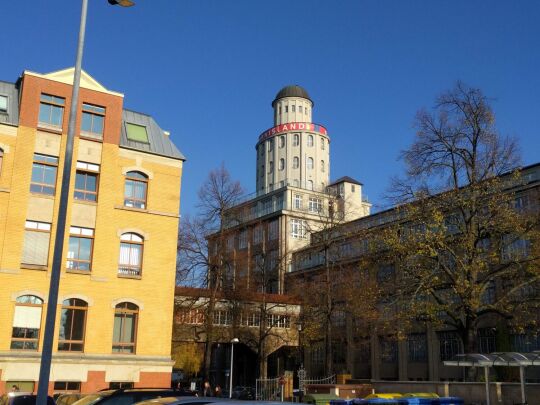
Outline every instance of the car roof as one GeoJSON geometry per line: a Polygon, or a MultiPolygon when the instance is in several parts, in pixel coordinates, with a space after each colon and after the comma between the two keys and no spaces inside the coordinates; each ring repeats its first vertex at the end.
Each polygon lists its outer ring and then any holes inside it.
{"type": "Polygon", "coordinates": [[[137,405],[157,405],[162,404],[167,405],[171,405],[187,403],[211,403],[225,401],[229,404],[228,398],[203,397],[185,396],[178,396],[174,397],[173,396],[169,397],[166,397],[151,399],[139,402],[137,405]]]}

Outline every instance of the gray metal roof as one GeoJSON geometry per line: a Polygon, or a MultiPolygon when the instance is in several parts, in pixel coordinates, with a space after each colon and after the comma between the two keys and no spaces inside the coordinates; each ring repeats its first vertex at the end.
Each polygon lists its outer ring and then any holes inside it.
{"type": "Polygon", "coordinates": [[[340,178],[332,182],[332,183],[328,185],[329,187],[335,185],[339,183],[346,182],[359,185],[363,185],[362,183],[348,176],[344,176],[340,178]]]}
{"type": "Polygon", "coordinates": [[[6,123],[14,125],[18,125],[19,115],[19,110],[18,106],[19,98],[19,91],[18,86],[14,83],[0,81],[0,95],[9,97],[8,98],[7,113],[3,112],[0,112],[0,123],[6,123]]]}
{"type": "Polygon", "coordinates": [[[185,160],[184,156],[171,141],[166,133],[162,130],[151,116],[129,110],[124,109],[121,129],[120,146],[132,149],[181,160],[185,160]],[[137,142],[127,138],[126,123],[130,123],[146,127],[149,143],[137,142]]]}
{"type": "Polygon", "coordinates": [[[272,103],[272,106],[274,106],[275,102],[282,98],[289,97],[299,97],[304,98],[310,100],[314,104],[306,90],[302,87],[298,85],[289,85],[282,88],[277,94],[275,98],[272,103]]]}

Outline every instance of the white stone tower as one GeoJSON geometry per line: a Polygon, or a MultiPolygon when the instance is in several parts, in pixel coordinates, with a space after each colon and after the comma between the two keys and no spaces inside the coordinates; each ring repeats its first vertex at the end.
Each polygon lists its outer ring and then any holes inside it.
{"type": "Polygon", "coordinates": [[[296,84],[285,87],[278,92],[272,104],[274,111],[274,126],[261,134],[256,146],[257,154],[256,182],[257,192],[260,195],[287,185],[318,191],[322,191],[329,184],[330,172],[330,140],[324,127],[320,125],[312,123],[313,104],[306,90],[296,84]]]}

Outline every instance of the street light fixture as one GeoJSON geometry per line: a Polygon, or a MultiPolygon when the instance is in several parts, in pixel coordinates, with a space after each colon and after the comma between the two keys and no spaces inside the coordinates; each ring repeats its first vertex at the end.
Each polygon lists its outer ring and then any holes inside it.
{"type": "Polygon", "coordinates": [[[232,392],[233,376],[233,364],[234,348],[234,344],[239,343],[239,339],[237,338],[233,338],[230,343],[231,343],[231,354],[230,369],[230,373],[229,392],[229,397],[231,400],[232,396],[232,392]]]}
{"type": "MultiPolygon", "coordinates": [[[[60,277],[64,243],[67,213],[69,198],[69,187],[71,176],[75,127],[78,106],[81,70],[87,14],[88,0],[82,0],[81,16],[72,91],[68,125],[68,130],[60,191],[60,197],[52,265],[47,307],[43,344],[40,367],[36,405],[46,405],[52,360],[52,352],[57,308],[60,277]]],[[[108,0],[109,4],[127,7],[135,4],[129,0],[108,0]]]]}

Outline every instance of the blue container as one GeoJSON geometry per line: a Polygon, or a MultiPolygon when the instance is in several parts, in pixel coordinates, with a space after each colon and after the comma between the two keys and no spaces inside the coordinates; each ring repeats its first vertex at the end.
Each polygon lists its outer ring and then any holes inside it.
{"type": "Polygon", "coordinates": [[[438,400],[437,404],[444,405],[464,405],[464,399],[463,399],[459,397],[440,397],[442,398],[438,398],[438,400]]]}
{"type": "Polygon", "coordinates": [[[353,405],[364,405],[368,404],[368,400],[364,399],[356,398],[357,399],[353,399],[353,405]]]}
{"type": "Polygon", "coordinates": [[[355,399],[332,399],[334,400],[330,400],[330,405],[354,405],[354,403],[355,399]]]}
{"type": "Polygon", "coordinates": [[[433,398],[413,397],[405,397],[400,399],[407,402],[404,402],[409,405],[432,405],[436,404],[439,405],[439,399],[441,398],[433,398]]]}
{"type": "Polygon", "coordinates": [[[370,398],[372,399],[367,399],[367,404],[381,404],[388,405],[407,405],[408,403],[406,399],[398,399],[374,398],[370,398]]]}

